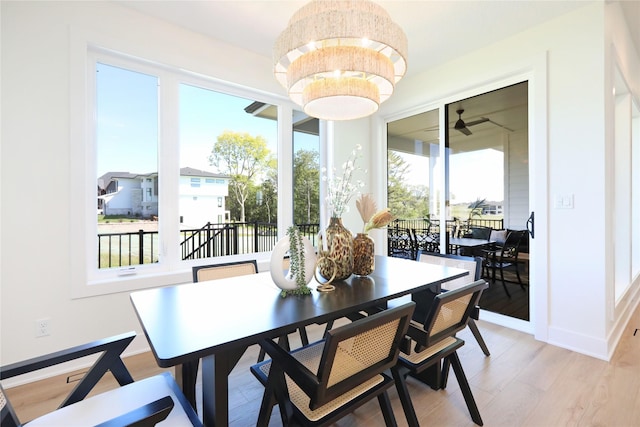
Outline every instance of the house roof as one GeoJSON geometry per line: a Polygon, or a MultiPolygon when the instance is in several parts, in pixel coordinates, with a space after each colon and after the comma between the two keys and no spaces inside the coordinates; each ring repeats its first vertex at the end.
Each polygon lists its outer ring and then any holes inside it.
{"type": "Polygon", "coordinates": [[[191,176],[208,177],[225,178],[229,178],[229,175],[219,174],[213,173],[189,167],[184,167],[180,169],[180,176],[191,176]]]}
{"type": "MultiPolygon", "coordinates": [[[[157,176],[157,172],[152,172],[144,174],[125,172],[107,172],[98,178],[98,185],[99,189],[106,189],[109,183],[115,179],[135,179],[152,176],[157,176]]],[[[189,167],[180,168],[180,176],[206,177],[223,178],[229,178],[228,175],[213,173],[189,167]]]]}

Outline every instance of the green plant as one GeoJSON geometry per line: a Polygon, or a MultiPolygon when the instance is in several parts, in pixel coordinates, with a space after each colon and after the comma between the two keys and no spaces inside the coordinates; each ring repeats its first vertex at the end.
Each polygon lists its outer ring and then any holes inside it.
{"type": "Polygon", "coordinates": [[[296,295],[307,295],[311,294],[311,290],[307,285],[306,281],[305,260],[305,249],[303,237],[298,228],[294,224],[288,228],[286,233],[289,238],[290,247],[289,251],[290,257],[289,275],[295,279],[296,285],[296,289],[290,290],[284,290],[280,293],[283,298],[289,294],[296,295]]]}
{"type": "Polygon", "coordinates": [[[475,217],[480,217],[484,208],[487,207],[486,200],[487,199],[480,199],[478,198],[477,200],[471,203],[468,207],[470,209],[468,217],[468,221],[469,221],[475,217]]]}

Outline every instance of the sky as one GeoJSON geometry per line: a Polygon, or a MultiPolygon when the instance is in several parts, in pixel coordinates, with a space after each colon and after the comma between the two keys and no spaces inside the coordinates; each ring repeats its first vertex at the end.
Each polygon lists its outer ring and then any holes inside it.
{"type": "MultiPolygon", "coordinates": [[[[107,172],[149,173],[158,171],[158,92],[159,83],[157,77],[98,63],[97,94],[97,138],[98,142],[97,165],[98,178],[107,172]]],[[[179,119],[180,167],[188,167],[213,172],[217,172],[209,162],[209,156],[218,136],[226,130],[246,132],[254,136],[260,135],[265,138],[270,149],[277,154],[277,122],[252,116],[243,110],[254,101],[180,83],[179,96],[179,119]]],[[[493,149],[453,155],[450,160],[450,191],[454,198],[452,202],[470,202],[480,198],[498,201],[503,199],[503,166],[502,153],[493,149]]],[[[402,155],[409,164],[408,183],[429,185],[429,158],[418,156],[402,155]]],[[[296,136],[296,148],[317,149],[317,137],[296,136]]]]}
{"type": "MultiPolygon", "coordinates": [[[[503,153],[492,149],[460,153],[451,156],[449,161],[450,171],[450,191],[452,195],[451,203],[462,203],[472,202],[478,199],[485,199],[489,201],[500,201],[504,199],[503,186],[504,186],[503,153]]],[[[409,165],[406,177],[408,182],[413,185],[421,184],[430,186],[429,179],[429,157],[397,152],[409,165]]]]}

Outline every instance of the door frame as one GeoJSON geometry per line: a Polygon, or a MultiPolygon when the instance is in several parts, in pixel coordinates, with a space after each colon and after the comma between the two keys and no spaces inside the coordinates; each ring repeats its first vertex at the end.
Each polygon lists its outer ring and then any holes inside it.
{"type": "MultiPolygon", "coordinates": [[[[510,69],[495,73],[493,78],[486,78],[467,85],[467,89],[454,92],[433,102],[429,102],[383,118],[379,122],[380,152],[385,154],[388,147],[386,139],[386,123],[439,108],[439,141],[445,141],[445,110],[447,104],[495,90],[524,81],[528,81],[528,111],[529,211],[535,211],[535,238],[531,239],[529,244],[530,256],[529,264],[530,284],[530,322],[494,313],[483,311],[483,320],[532,334],[539,340],[548,342],[549,310],[549,300],[548,217],[549,213],[548,194],[548,144],[547,119],[548,113],[547,84],[547,53],[543,52],[517,64],[511,64],[510,69]]],[[[440,221],[444,220],[446,214],[445,197],[442,193],[439,200],[441,216],[440,221]]],[[[386,197],[386,172],[378,184],[378,192],[386,197]]],[[[386,154],[381,157],[377,163],[386,171],[386,154]]],[[[445,144],[440,144],[440,156],[444,158],[445,144]]],[[[445,168],[442,168],[440,179],[445,182],[445,168]]]]}

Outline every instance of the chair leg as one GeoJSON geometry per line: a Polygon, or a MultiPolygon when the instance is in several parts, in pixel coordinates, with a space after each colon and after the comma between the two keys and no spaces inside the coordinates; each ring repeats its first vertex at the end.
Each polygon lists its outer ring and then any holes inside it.
{"type": "Polygon", "coordinates": [[[264,349],[262,348],[260,348],[258,359],[258,362],[262,362],[265,358],[266,354],[264,349]]]}
{"type": "Polygon", "coordinates": [[[334,321],[332,320],[331,320],[327,322],[326,325],[324,334],[326,335],[326,331],[327,332],[333,328],[334,321]]]}
{"type": "Polygon", "coordinates": [[[399,367],[395,365],[391,370],[395,383],[399,398],[400,399],[407,422],[410,427],[419,427],[419,423],[406,384],[406,372],[401,372],[399,367]]]}
{"type": "Polygon", "coordinates": [[[385,422],[386,427],[397,427],[397,424],[394,415],[390,400],[386,390],[384,392],[378,395],[378,400],[385,422]]]}
{"type": "Polygon", "coordinates": [[[270,384],[266,384],[263,396],[256,425],[258,427],[268,426],[274,406],[277,404],[276,400],[270,384]]]}
{"type": "Polygon", "coordinates": [[[515,267],[517,279],[519,284],[523,291],[525,291],[526,290],[524,285],[521,279],[521,277],[519,273],[519,267],[518,263],[515,263],[515,267]]]}
{"type": "Polygon", "coordinates": [[[488,348],[482,336],[481,335],[476,323],[474,319],[470,318],[468,322],[468,324],[469,328],[480,346],[483,352],[486,356],[490,356],[490,353],[488,348]]]}
{"type": "MultiPolygon", "coordinates": [[[[500,276],[503,287],[508,297],[511,298],[511,296],[507,288],[506,283],[504,279],[504,276],[502,266],[500,266],[500,276]]],[[[495,282],[495,278],[494,276],[494,280],[495,282]]],[[[494,275],[495,277],[495,274],[494,275]]]]}
{"type": "Polygon", "coordinates": [[[476,424],[481,426],[484,425],[471,390],[465,374],[464,373],[460,360],[456,351],[450,355],[452,366],[469,411],[472,419],[476,424]]]}
{"type": "Polygon", "coordinates": [[[305,327],[300,327],[298,329],[301,340],[303,346],[305,346],[309,344],[308,336],[305,327]]]}

